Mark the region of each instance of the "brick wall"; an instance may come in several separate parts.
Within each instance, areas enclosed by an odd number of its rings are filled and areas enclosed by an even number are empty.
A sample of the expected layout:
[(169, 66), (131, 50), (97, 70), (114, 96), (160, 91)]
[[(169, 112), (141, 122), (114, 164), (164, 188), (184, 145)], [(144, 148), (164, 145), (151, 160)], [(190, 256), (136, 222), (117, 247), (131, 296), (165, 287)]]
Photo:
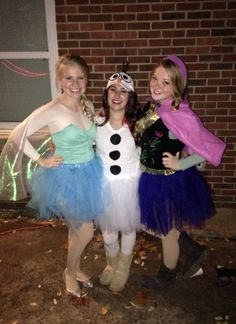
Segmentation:
[(198, 114), (208, 128), (221, 138), (226, 141), (228, 145), (221, 166), (213, 169), (208, 163), (203, 171), (214, 192), (214, 198), (217, 207), (236, 208), (236, 173), (235, 169), (236, 155), (236, 55), (236, 1), (232, 0), (197, 1), (197, 0), (149, 1), (133, 0), (129, 1), (115, 0), (56, 0), (56, 13), (58, 37), (59, 55), (68, 52), (79, 54), (85, 58), (91, 67), (90, 87), (88, 93), (95, 103), (95, 107), (100, 107), (102, 90), (106, 82), (108, 76), (121, 68), (122, 62), (128, 58), (130, 65), (129, 72), (136, 81), (136, 89), (142, 104), (149, 92), (147, 86), (148, 74), (155, 63), (168, 54), (177, 54), (186, 62), (189, 72), (189, 82), (188, 91), (193, 110)]

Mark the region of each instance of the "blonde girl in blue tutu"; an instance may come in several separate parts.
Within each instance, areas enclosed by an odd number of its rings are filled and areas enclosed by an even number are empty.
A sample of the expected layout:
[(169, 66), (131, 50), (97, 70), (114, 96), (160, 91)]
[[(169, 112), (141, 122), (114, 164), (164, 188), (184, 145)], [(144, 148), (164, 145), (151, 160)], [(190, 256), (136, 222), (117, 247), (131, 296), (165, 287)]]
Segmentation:
[[(94, 110), (92, 102), (85, 95), (88, 82), (89, 69), (85, 61), (80, 56), (65, 54), (60, 57), (56, 66), (57, 80), (61, 88), (61, 94), (50, 102), (36, 110), (13, 131), (2, 153), (0, 166), (2, 171), (5, 175), (0, 186), (1, 199), (21, 199), (26, 197), (29, 191), (31, 198), (28, 203), (29, 207), (36, 209), (40, 218), (47, 219), (57, 216), (63, 218), (67, 225), (69, 230), (67, 265), (64, 274), (66, 291), (74, 296), (79, 297), (81, 293), (78, 281), (80, 281), (85, 285), (91, 287), (92, 283), (89, 278), (80, 268), (80, 259), (85, 248), (92, 238), (94, 233), (92, 221), (98, 219), (103, 213), (101, 194), (101, 180), (103, 172), (100, 159), (96, 157), (93, 147), (96, 131), (96, 127), (93, 121), (93, 114)], [(54, 154), (45, 156), (38, 152), (33, 138), (36, 133), (46, 127), (49, 129), (50, 134), (56, 148)], [(26, 173), (22, 173), (22, 161), (23, 155), (29, 156), (31, 162), (35, 161), (38, 166), (29, 182), (25, 178)]]

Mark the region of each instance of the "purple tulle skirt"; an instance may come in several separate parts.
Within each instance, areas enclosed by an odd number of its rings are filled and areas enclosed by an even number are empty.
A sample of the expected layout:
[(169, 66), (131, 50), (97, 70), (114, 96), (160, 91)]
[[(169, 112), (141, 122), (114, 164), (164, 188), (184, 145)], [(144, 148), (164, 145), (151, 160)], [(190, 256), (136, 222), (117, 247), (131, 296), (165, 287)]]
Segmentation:
[(171, 175), (155, 175), (144, 172), (141, 176), (139, 182), (139, 196), (141, 212), (141, 223), (149, 230), (151, 230), (160, 235), (161, 234), (166, 235), (172, 228), (176, 228), (180, 230), (185, 226), (196, 227), (202, 227), (205, 220), (213, 216), (215, 212), (213, 201), (211, 195), (211, 190), (207, 183), (195, 166), (184, 171), (178, 171)]

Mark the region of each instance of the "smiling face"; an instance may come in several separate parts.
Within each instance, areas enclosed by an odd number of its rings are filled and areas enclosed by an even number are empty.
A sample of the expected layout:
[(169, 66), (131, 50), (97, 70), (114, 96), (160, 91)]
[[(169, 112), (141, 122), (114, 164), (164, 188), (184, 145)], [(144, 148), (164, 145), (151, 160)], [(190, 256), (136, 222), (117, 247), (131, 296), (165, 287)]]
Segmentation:
[(61, 88), (63, 92), (64, 96), (68, 96), (72, 98), (76, 98), (77, 99), (81, 97), (81, 95), (85, 93), (87, 86), (87, 81), (88, 83), (87, 77), (83, 70), (76, 64), (62, 64), (60, 70), (60, 72), (58, 78)]
[(158, 103), (162, 103), (167, 100), (172, 99), (173, 99), (173, 91), (170, 78), (167, 72), (162, 66), (158, 66), (153, 72), (151, 75), (150, 82), (150, 89), (152, 97), (154, 100), (160, 102)]
[(108, 90), (108, 99), (107, 97), (108, 104), (111, 110), (125, 110), (129, 99), (129, 94), (120, 84), (116, 83), (116, 84), (111, 85)]

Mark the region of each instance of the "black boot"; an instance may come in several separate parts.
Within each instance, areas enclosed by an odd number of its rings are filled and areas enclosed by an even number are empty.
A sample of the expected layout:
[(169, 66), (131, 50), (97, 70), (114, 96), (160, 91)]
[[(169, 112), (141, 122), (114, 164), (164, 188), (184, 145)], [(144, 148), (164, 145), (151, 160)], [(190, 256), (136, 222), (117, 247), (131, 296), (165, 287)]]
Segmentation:
[(144, 280), (143, 278), (142, 286), (146, 288), (155, 290), (156, 289), (160, 291), (161, 290), (173, 287), (175, 285), (176, 281), (177, 267), (176, 268), (172, 270), (166, 267), (163, 262), (161, 262), (159, 271), (156, 277), (151, 277), (153, 278), (147, 277)]
[(207, 248), (201, 245), (196, 242), (185, 232), (181, 232), (180, 234), (179, 241), (180, 250), (182, 251), (185, 257), (185, 262), (184, 260), (182, 272), (183, 277), (190, 277), (192, 276), (201, 268), (202, 264), (205, 260), (206, 259), (209, 252), (208, 252)]

